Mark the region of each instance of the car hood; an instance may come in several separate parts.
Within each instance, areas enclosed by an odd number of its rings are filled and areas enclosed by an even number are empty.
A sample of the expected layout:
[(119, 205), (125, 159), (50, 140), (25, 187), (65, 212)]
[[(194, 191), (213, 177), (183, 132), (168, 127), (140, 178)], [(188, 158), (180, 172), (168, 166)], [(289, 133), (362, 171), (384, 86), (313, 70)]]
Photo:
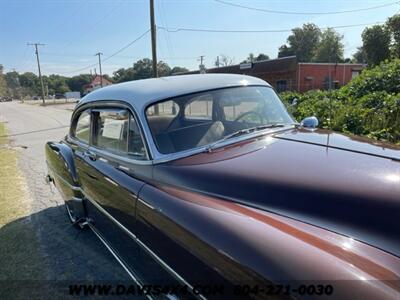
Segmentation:
[(394, 254), (400, 257), (400, 227), (397, 222), (400, 211), (400, 148), (356, 137), (347, 136), (322, 130), (291, 129), (276, 133), (272, 133), (214, 150), (209, 153), (202, 153), (168, 163), (157, 165), (154, 169), (155, 182), (177, 186), (218, 198), (245, 204), (249, 206), (283, 215), (336, 232), (352, 237)]

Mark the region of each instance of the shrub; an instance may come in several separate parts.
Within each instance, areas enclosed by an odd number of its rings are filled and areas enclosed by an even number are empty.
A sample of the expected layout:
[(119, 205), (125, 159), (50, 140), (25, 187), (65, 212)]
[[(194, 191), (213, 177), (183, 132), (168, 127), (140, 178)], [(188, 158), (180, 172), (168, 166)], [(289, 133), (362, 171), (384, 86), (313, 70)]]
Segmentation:
[[(287, 92), (281, 93), (281, 97), (288, 109), (298, 121), (308, 116), (315, 116), (319, 119), (321, 128), (329, 128), (333, 130), (348, 133), (367, 136), (374, 139), (400, 144), (400, 59), (389, 62), (385, 62), (378, 66), (372, 69), (363, 71), (362, 74), (354, 79), (347, 85), (338, 90), (328, 91), (314, 90), (302, 94), (297, 92)], [(294, 99), (297, 99), (297, 105), (292, 105)]]

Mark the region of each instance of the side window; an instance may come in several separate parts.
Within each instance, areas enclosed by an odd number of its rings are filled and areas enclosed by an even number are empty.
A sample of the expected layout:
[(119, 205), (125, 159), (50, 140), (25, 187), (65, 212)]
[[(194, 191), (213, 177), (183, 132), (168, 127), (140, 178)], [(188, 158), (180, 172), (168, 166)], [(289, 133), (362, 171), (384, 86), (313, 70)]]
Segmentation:
[(128, 138), (129, 142), (128, 147), (128, 154), (134, 156), (135, 159), (139, 159), (143, 160), (147, 159), (146, 151), (142, 138), (139, 128), (136, 122), (134, 117), (130, 114), (129, 129)]
[(74, 136), (78, 139), (85, 143), (89, 144), (90, 130), (90, 123), (91, 117), (90, 112), (91, 111), (87, 110), (83, 112), (82, 112), (78, 118), (76, 125)]
[(211, 94), (206, 94), (193, 98), (185, 108), (184, 113), (186, 119), (207, 120), (212, 120), (213, 98)]
[(127, 152), (128, 148), (128, 126), (129, 114), (127, 110), (114, 110), (106, 109), (104, 110), (95, 111), (94, 114), (96, 117), (96, 127), (94, 139), (94, 144), (99, 147), (116, 152)]
[(100, 109), (94, 111), (94, 118), (96, 123), (95, 127), (94, 144), (98, 147), (113, 152), (127, 154), (138, 160), (146, 160), (147, 156), (146, 151), (139, 127), (138, 126), (134, 117), (125, 109)]

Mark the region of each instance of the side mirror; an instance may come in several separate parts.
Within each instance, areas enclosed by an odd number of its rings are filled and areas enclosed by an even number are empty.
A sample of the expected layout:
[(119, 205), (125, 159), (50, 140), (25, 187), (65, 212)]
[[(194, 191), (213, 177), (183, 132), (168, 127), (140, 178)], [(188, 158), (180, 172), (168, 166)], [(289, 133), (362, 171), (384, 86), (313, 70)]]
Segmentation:
[(317, 127), (319, 123), (318, 119), (314, 116), (310, 117), (308, 117), (303, 119), (300, 124), (302, 127), (309, 128), (315, 128)]

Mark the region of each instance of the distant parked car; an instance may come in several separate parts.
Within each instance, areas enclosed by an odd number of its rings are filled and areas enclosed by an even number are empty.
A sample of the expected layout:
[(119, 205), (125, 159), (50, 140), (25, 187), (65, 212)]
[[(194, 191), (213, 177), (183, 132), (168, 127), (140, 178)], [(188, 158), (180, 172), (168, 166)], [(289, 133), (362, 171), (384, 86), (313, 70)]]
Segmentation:
[(39, 96), (35, 96), (31, 99), (34, 100), (39, 100), (41, 98)]
[(2, 96), (4, 97), (0, 97), (0, 102), (8, 102), (12, 101), (12, 98), (8, 96)]
[(56, 93), (55, 95), (55, 99), (66, 99), (65, 95), (61, 93)]
[(138, 264), (135, 243), (161, 267), (187, 287), (194, 287), (202, 284), (223, 285), (225, 294), (221, 296), (194, 294), (199, 299), (317, 299), (320, 294), (325, 299), (400, 299), (400, 147), (316, 128), (318, 122), (315, 117), (306, 118), (299, 124), (289, 114), (273, 88), (263, 80), (249, 76), (228, 74), (205, 74), (176, 76), (134, 81), (94, 90), (77, 105), (72, 115), (70, 131), (63, 141), (46, 143), (46, 157), (49, 174), (47, 180), (54, 183), (65, 200), (67, 212), (72, 223), (90, 227), (135, 280), (144, 283), (148, 281), (132, 272)]

